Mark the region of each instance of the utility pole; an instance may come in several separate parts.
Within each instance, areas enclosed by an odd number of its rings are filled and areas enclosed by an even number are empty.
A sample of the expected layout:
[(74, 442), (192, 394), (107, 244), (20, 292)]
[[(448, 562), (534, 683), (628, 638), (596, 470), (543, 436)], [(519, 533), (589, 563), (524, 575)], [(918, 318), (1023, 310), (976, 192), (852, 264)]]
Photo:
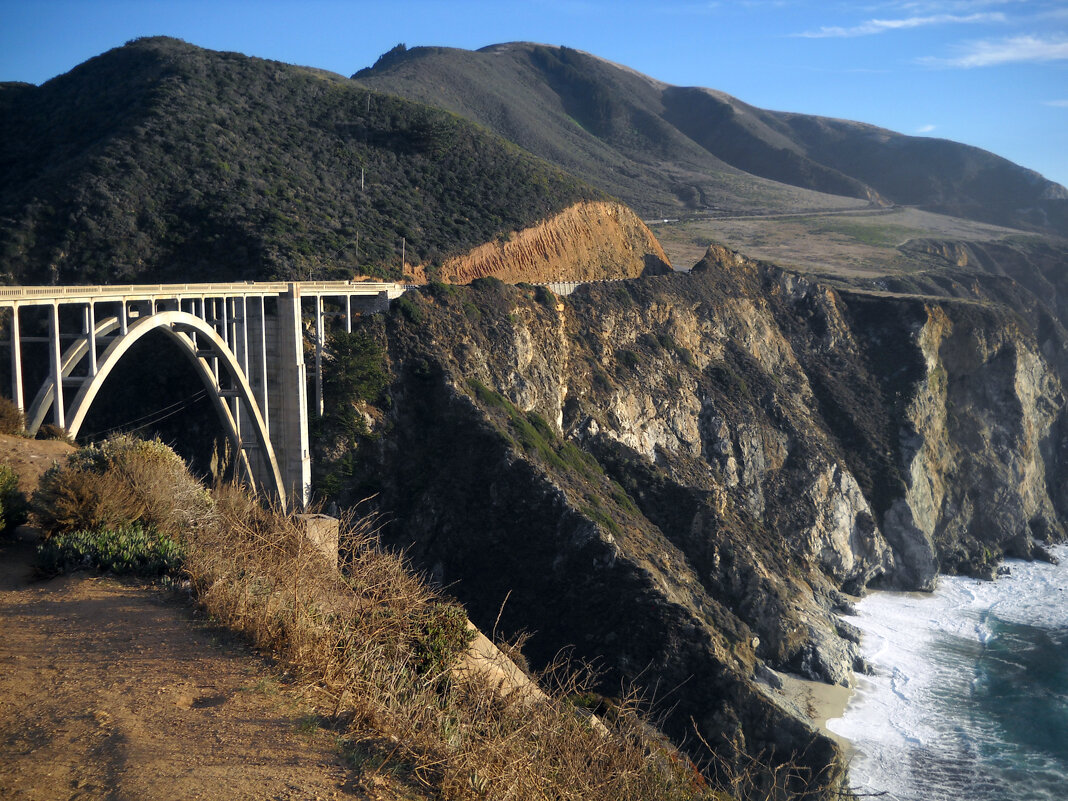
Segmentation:
[(365, 191), (364, 190), (364, 169), (365, 168), (361, 167), (361, 192)]
[(405, 262), (405, 254), (406, 242), (405, 237), (402, 237), (402, 258), (401, 265), (402, 275), (404, 270)]

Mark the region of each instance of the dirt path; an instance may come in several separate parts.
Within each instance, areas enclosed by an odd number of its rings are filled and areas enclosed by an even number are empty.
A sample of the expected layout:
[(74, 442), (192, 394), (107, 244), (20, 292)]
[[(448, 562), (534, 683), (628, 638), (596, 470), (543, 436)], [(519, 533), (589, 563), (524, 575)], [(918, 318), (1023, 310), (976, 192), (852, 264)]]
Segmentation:
[(280, 685), (269, 665), (245, 647), (193, 621), (190, 609), (169, 593), (107, 578), (78, 575), (33, 583), (28, 562), (34, 547), (24, 536), (0, 549), (0, 753), (0, 797), (7, 799), (252, 799), (302, 799), (361, 798), (330, 734), (315, 725), (315, 718)]
[[(334, 736), (279, 677), (279, 671), (241, 642), (197, 619), (193, 606), (178, 594), (153, 585), (82, 574), (39, 582), (31, 572), (37, 534), (22, 528), (14, 536), (0, 537), (0, 798), (39, 801), (75, 799), (220, 799), (373, 799), (396, 797), (347, 766)], [(0, 436), (0, 460), (17, 468), (24, 490), (31, 490), (42, 470), (71, 451), (67, 445)]]

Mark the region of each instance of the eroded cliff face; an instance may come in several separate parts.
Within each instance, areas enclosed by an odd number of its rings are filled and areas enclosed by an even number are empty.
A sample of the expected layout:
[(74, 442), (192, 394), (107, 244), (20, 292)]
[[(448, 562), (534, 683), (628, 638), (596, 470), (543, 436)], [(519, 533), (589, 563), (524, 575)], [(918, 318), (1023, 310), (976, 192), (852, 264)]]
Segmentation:
[(349, 484), (352, 501), (373, 491), (393, 521), (389, 536), (464, 603), (477, 625), (503, 633), (534, 632), (527, 650), (535, 663), (548, 663), (562, 647), (605, 668), (605, 687), (633, 681), (661, 698), (671, 735), (692, 742), (693, 725), (713, 748), (801, 762), (828, 788), (842, 780), (837, 747), (799, 720), (776, 694), (774, 668), (845, 685), (864, 667), (856, 652), (857, 632), (848, 624), (849, 598), (874, 582), (928, 589), (937, 569), (987, 574), (1002, 554), (1031, 555), (1065, 534), (1054, 500), (1064, 483), (1064, 397), (1059, 368), (1016, 313), (991, 303), (840, 292), (722, 249), (712, 249), (692, 273), (588, 285), (567, 298), (484, 280), (467, 289), (436, 285), (385, 317), (366, 322), (388, 351), (392, 380), (387, 403), (370, 415), (379, 437), (364, 446)]
[(901, 437), (901, 458), (905, 471), (905, 493), (887, 510), (883, 527), (887, 536), (904, 555), (899, 582), (922, 589), (932, 589), (936, 572), (963, 572), (992, 578), (999, 560), (1006, 555), (1030, 558), (1036, 554), (1035, 542), (1063, 538), (1063, 526), (1054, 507), (1052, 492), (1062, 468), (1053, 453), (1065, 405), (1061, 380), (1039, 352), (1036, 340), (1024, 334), (1010, 316), (967, 305), (962, 309), (930, 307), (915, 340), (924, 358), (925, 373), (907, 406)]
[(582, 281), (638, 277), (648, 270), (665, 271), (671, 267), (662, 247), (646, 226), (628, 207), (615, 202), (599, 201), (578, 203), (535, 226), (514, 232), (508, 237), (479, 246), (465, 255), (448, 259), (441, 267), (439, 277), (443, 282), (466, 283), (476, 279), (492, 276), (511, 283), (523, 281), (530, 282)]

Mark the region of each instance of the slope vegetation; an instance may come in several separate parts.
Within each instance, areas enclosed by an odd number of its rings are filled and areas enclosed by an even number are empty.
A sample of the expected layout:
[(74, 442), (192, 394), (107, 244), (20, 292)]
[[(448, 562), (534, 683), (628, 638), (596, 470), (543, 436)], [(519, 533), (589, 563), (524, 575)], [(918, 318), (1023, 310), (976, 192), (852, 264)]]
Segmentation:
[(354, 274), (400, 275), (402, 247), (407, 263), (425, 265), (432, 274), (441, 261), (511, 231), (528, 227), (578, 201), (600, 197), (600, 193), (478, 127), (445, 112), (362, 88), (338, 75), (234, 54), (207, 51), (170, 38), (140, 39), (95, 58), (41, 86), (5, 85), (0, 93), (0, 243), (8, 282), (52, 283), (342, 277)]

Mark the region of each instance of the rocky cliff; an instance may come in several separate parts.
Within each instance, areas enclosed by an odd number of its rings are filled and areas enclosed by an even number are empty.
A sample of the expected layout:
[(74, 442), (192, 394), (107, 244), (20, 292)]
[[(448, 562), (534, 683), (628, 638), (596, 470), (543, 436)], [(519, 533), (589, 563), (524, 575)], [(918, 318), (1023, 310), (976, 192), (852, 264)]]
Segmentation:
[(648, 270), (665, 271), (670, 268), (662, 247), (642, 221), (628, 207), (616, 202), (580, 202), (539, 223), (482, 245), (464, 255), (447, 259), (440, 268), (439, 279), (453, 283), (468, 283), (475, 279), (492, 276), (507, 282), (535, 282), (580, 281), (638, 277)]
[(527, 651), (535, 664), (547, 664), (562, 647), (603, 667), (606, 692), (624, 682), (644, 687), (666, 713), (665, 729), (679, 741), (708, 743), (721, 756), (742, 753), (803, 765), (821, 788), (837, 786), (843, 774), (836, 746), (795, 716), (776, 694), (776, 670), (844, 684), (865, 664), (858, 658), (848, 596), (876, 584), (928, 589), (937, 570), (990, 574), (1002, 554), (1041, 555), (1045, 543), (1063, 538), (1064, 432), (1063, 367), (1050, 346), (1064, 332), (1033, 329), (1019, 310), (989, 301), (839, 290), (714, 247), (691, 273), (587, 285), (567, 298), (485, 279), (467, 288), (440, 286), (406, 297), (391, 314), (364, 324), (384, 346), (392, 383), (381, 404), (363, 409), (374, 432), (345, 468), (347, 501), (372, 493), (394, 521), (388, 535), (465, 604), (477, 625), (503, 633), (533, 632)]

